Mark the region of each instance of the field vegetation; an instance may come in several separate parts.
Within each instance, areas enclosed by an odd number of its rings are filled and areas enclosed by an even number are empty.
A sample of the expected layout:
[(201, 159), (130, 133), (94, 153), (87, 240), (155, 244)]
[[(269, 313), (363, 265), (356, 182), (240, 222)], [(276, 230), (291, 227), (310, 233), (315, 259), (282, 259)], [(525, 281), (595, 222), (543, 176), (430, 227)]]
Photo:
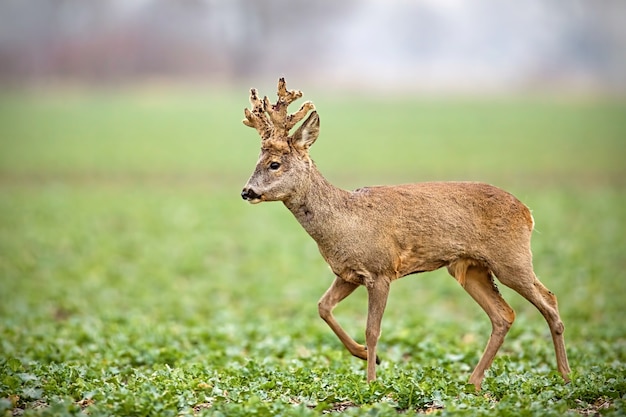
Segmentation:
[[(442, 271), (407, 277), (393, 284), (379, 347), (381, 362), (376, 383), (365, 383), (365, 363), (351, 357), (318, 316), (316, 302), (334, 278), (313, 243), (281, 203), (248, 206), (238, 195), (255, 164), (260, 142), (254, 131), (240, 124), (247, 101), (246, 87), (231, 91), (175, 90), (4, 92), (0, 99), (0, 415), (315, 416), (325, 414), (387, 416), (423, 414), (481, 416), (626, 415), (626, 101), (593, 97), (372, 97), (305, 92), (321, 112), (321, 136), (310, 152), (324, 175), (344, 188), (439, 179), (481, 180), (512, 191), (533, 210), (536, 226), (533, 242), (535, 269), (542, 281), (558, 295), (572, 371), (572, 383), (565, 385), (557, 372), (548, 326), (535, 308), (508, 288), (500, 288), (518, 316), (479, 393), (466, 383), (491, 331), (488, 318), (452, 278)], [(361, 289), (337, 307), (336, 317), (357, 340), (364, 341), (366, 294)]]

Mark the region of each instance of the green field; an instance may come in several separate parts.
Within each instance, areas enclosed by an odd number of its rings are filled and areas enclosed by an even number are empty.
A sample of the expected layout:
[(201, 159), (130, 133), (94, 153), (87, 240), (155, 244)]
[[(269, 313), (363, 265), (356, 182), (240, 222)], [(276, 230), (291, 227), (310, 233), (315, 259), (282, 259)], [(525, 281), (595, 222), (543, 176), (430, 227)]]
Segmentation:
[[(248, 96), (246, 86), (232, 91), (176, 90), (4, 92), (0, 99), (0, 415), (219, 415), (230, 416), (319, 415), (330, 412), (346, 415), (390, 416), (429, 412), (441, 415), (626, 415), (626, 101), (606, 98), (502, 97), (374, 97), (304, 93), (315, 102), (322, 120), (321, 136), (310, 152), (321, 170), (334, 183), (343, 187), (440, 179), (484, 180), (513, 192), (532, 209), (536, 223), (533, 245), (536, 275), (558, 296), (574, 380), (565, 386), (557, 371), (548, 327), (536, 309), (507, 288), (500, 288), (518, 316), (479, 393), (465, 383), (479, 358), (490, 331), (488, 317), (444, 271), (408, 277), (393, 284), (378, 350), (382, 359), (375, 384), (365, 383), (365, 363), (351, 357), (317, 314), (317, 301), (333, 279), (312, 241), (280, 203), (250, 206), (238, 196), (257, 159), (259, 142), (256, 132), (240, 124)], [(366, 291), (360, 290), (336, 308), (337, 318), (358, 341), (364, 341)]]

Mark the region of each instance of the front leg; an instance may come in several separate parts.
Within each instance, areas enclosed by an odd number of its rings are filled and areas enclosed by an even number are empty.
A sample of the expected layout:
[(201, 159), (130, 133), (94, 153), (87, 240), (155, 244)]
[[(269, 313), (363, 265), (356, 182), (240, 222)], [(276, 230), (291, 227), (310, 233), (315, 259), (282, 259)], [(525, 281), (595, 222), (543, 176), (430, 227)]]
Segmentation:
[(376, 353), (376, 346), (381, 333), (381, 324), (389, 293), (389, 282), (383, 278), (379, 278), (370, 285), (368, 285), (368, 315), (366, 327), (367, 361), (367, 381), (370, 382), (376, 379), (376, 364), (379, 363)]
[(352, 355), (364, 360), (368, 359), (367, 349), (352, 339), (338, 323), (333, 316), (332, 311), (337, 304), (353, 292), (359, 285), (344, 280), (337, 276), (334, 281), (318, 303), (318, 308), (320, 316), (329, 326)]

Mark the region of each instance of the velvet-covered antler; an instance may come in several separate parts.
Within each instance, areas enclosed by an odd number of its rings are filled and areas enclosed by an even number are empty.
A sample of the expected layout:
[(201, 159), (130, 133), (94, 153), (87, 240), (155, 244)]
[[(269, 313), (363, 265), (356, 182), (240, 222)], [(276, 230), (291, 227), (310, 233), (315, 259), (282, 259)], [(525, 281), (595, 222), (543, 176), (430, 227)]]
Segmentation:
[(273, 105), (266, 96), (261, 100), (256, 89), (250, 89), (250, 100), (252, 111), (246, 108), (244, 111), (246, 118), (242, 121), (245, 125), (256, 129), (263, 141), (271, 140), (284, 142), (289, 140), (289, 131), (311, 111), (315, 109), (313, 103), (309, 101), (304, 102), (299, 110), (292, 114), (287, 114), (288, 106), (293, 102), (302, 96), (302, 92), (298, 90), (287, 90), (285, 79), (281, 77), (278, 82), (278, 100)]

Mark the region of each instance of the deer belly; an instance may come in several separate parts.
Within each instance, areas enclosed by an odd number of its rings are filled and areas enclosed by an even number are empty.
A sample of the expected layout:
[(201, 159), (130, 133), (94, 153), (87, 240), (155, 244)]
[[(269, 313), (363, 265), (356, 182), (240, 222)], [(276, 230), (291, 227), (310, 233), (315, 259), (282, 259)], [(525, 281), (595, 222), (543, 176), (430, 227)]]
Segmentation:
[(429, 253), (422, 248), (413, 248), (409, 250), (402, 251), (396, 259), (395, 266), (395, 278), (399, 278), (408, 275), (423, 272), (433, 271), (446, 265), (450, 262), (446, 258), (447, 254), (439, 253)]

